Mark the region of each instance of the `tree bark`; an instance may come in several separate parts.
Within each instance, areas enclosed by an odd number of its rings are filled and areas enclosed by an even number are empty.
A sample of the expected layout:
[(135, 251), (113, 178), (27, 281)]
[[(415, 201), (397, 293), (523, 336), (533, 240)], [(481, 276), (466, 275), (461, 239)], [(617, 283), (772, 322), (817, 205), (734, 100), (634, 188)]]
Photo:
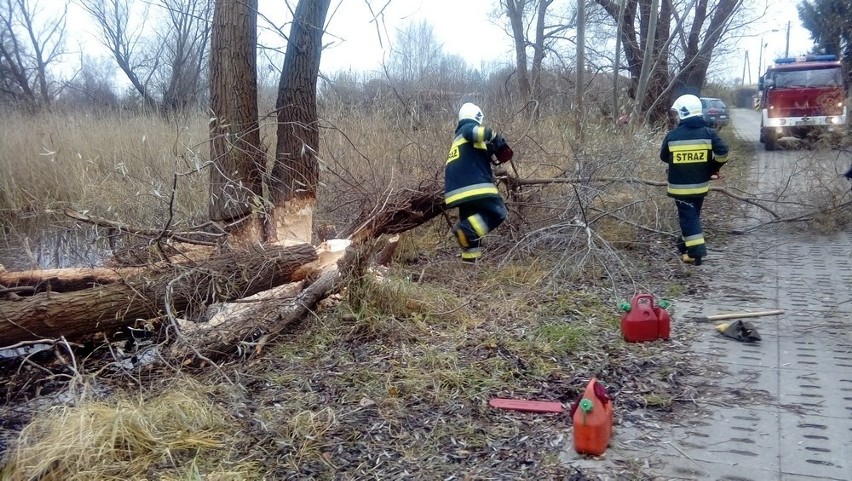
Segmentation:
[(53, 269), (18, 271), (0, 271), (0, 288), (19, 288), (28, 287), (32, 289), (24, 291), (33, 294), (37, 292), (69, 292), (116, 283), (129, 276), (140, 271), (140, 268), (73, 268), (69, 269)]
[(531, 83), (529, 78), (527, 54), (526, 51), (526, 36), (524, 30), (523, 17), (526, 0), (505, 0), (506, 15), (509, 19), (514, 43), (515, 51), (516, 68), (520, 98), (521, 102), (528, 102), (531, 97)]
[(210, 154), (214, 164), (211, 169), (209, 191), (211, 220), (227, 222), (242, 221), (232, 225), (230, 230), (238, 240), (250, 243), (262, 238), (261, 222), (254, 210), (262, 204), (262, 177), (265, 170), (265, 154), (260, 147), (256, 82), (257, 0), (218, 0), (216, 4), (213, 19), (211, 47), (211, 106), (213, 114), (210, 129)]
[(295, 11), (280, 79), (276, 104), (278, 115), (278, 125), (275, 163), (269, 185), (273, 211), (265, 226), (265, 237), (267, 241), (290, 239), (300, 242), (311, 242), (313, 208), (316, 200), (316, 190), (319, 183), (319, 163), (318, 159), (319, 139), (316, 97), (316, 87), (321, 56), (323, 28), (330, 0), (300, 0)]
[(211, 303), (239, 299), (290, 282), (302, 279), (311, 272), (305, 265), (319, 258), (313, 246), (305, 244), (291, 247), (268, 247), (225, 253), (196, 266), (180, 265), (129, 277), (119, 282), (74, 292), (42, 292), (28, 297), (0, 300), (0, 345), (8, 345), (23, 341), (64, 336), (69, 340), (84, 340), (100, 333), (110, 337), (122, 328), (140, 320), (152, 319), (166, 314), (179, 315), (191, 318), (201, 312)]

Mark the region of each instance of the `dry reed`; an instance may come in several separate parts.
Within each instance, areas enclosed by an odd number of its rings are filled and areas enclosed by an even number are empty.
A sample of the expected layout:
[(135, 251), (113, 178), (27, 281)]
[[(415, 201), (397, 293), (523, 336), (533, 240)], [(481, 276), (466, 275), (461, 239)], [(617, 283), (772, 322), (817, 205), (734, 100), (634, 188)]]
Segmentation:
[(113, 480), (142, 479), (152, 469), (164, 474), (181, 472), (187, 464), (205, 464), (208, 469), (221, 463), (213, 458), (223, 445), (224, 438), (229, 434), (227, 414), (208, 400), (203, 387), (194, 383), (174, 386), (152, 399), (140, 399), (121, 398), (106, 402), (89, 401), (76, 406), (57, 406), (36, 417), (23, 431), (11, 451), (2, 477), (11, 481), (36, 479), (72, 481), (77, 480)]

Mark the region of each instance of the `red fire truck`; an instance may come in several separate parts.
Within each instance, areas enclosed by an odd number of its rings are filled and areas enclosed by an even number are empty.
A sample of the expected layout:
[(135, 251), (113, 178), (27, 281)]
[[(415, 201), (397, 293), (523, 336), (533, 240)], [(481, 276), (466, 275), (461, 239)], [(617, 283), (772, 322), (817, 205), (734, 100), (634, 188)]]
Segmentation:
[(802, 139), (810, 135), (828, 133), (844, 133), (847, 124), (846, 87), (841, 62), (833, 55), (810, 55), (803, 57), (777, 59), (774, 63), (759, 80), (762, 116), (760, 138), (767, 151), (775, 150), (780, 137), (794, 137)]

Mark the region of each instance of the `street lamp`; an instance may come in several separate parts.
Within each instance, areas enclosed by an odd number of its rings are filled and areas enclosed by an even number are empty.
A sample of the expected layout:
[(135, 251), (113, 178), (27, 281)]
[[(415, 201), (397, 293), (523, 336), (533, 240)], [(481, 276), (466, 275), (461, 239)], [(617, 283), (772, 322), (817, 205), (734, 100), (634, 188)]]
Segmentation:
[[(763, 53), (766, 46), (768, 46), (768, 43), (764, 43), (763, 36), (761, 36), (760, 47), (759, 57), (758, 72), (758, 78), (761, 76), (763, 67)], [(779, 32), (779, 29), (772, 29), (765, 33), (775, 32)], [(789, 49), (789, 42), (788, 47)]]

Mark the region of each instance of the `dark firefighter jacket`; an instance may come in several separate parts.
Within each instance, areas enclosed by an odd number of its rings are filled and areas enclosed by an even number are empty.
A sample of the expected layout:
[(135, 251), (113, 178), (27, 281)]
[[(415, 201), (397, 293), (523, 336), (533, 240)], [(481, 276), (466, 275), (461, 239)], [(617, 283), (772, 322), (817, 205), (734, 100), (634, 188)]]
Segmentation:
[(448, 156), (445, 167), (445, 202), (449, 208), (459, 204), (486, 197), (501, 196), (494, 182), (491, 164), (491, 155), (487, 149), (487, 143), (495, 138), (496, 134), (489, 128), (480, 126), (473, 120), (466, 119), (459, 122)]
[(667, 193), (670, 197), (683, 198), (703, 197), (707, 195), (711, 175), (715, 174), (727, 160), (728, 146), (719, 136), (715, 130), (709, 128), (702, 117), (693, 117), (681, 121), (678, 126), (667, 134), (661, 146), (660, 159), (668, 164), (668, 182)]

